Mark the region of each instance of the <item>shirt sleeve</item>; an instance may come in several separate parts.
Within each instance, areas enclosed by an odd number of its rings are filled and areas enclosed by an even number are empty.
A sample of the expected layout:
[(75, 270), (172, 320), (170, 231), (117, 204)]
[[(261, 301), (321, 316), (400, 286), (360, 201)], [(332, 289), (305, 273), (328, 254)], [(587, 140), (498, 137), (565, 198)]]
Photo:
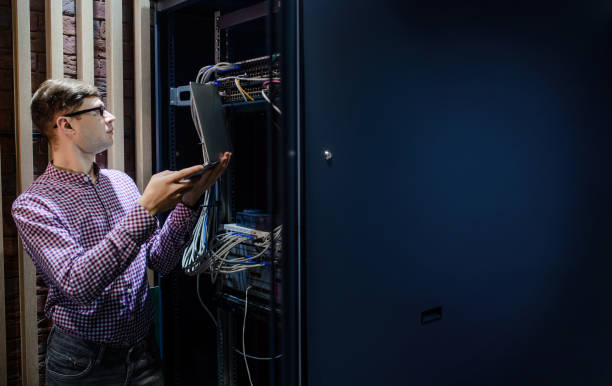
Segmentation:
[(78, 304), (85, 305), (96, 299), (112, 281), (128, 267), (137, 255), (142, 245), (158, 227), (157, 222), (143, 207), (136, 203), (123, 219), (98, 243), (93, 248), (86, 250), (72, 237), (66, 222), (61, 216), (61, 211), (54, 207), (52, 202), (47, 202), (39, 196), (24, 194), (15, 201), (12, 208), (12, 213), (25, 249), (45, 276), (68, 298)]
[(146, 248), (147, 263), (148, 267), (164, 275), (168, 274), (177, 264), (181, 259), (185, 247), (191, 236), (191, 232), (197, 220), (198, 215), (198, 211), (193, 210), (181, 203), (179, 203), (166, 220), (163, 227), (156, 232), (145, 244), (142, 248)]

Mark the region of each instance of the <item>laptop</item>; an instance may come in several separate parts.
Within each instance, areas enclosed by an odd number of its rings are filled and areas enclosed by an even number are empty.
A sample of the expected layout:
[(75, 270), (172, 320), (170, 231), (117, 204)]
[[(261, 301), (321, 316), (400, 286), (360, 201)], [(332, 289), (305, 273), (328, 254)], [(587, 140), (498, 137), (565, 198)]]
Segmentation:
[(203, 145), (208, 155), (208, 159), (204, 164), (204, 169), (190, 177), (200, 175), (205, 171), (215, 166), (219, 163), (219, 157), (225, 152), (232, 151), (226, 124), (225, 112), (216, 86), (203, 84), (194, 82), (190, 82), (191, 97), (195, 108), (195, 112), (196, 122), (201, 133), (203, 133)]

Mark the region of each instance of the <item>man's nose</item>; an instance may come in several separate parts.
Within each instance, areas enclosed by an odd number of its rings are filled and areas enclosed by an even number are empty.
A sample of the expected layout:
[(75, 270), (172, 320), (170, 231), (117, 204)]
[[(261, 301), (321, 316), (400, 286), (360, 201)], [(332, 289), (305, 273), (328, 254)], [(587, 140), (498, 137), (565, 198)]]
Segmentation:
[(104, 119), (106, 123), (108, 123), (113, 122), (116, 118), (113, 114), (106, 110), (104, 110)]

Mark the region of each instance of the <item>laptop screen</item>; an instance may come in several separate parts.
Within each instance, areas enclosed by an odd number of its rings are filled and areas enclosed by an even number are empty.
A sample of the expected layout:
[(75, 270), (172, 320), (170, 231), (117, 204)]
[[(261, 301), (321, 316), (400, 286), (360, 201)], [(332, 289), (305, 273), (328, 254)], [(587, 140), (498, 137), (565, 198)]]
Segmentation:
[(226, 126), (225, 112), (218, 94), (216, 86), (190, 82), (190, 89), (196, 112), (196, 119), (199, 129), (203, 136), (203, 140), (208, 158), (205, 163), (214, 162), (218, 161), (220, 155), (227, 151), (232, 151), (230, 142)]

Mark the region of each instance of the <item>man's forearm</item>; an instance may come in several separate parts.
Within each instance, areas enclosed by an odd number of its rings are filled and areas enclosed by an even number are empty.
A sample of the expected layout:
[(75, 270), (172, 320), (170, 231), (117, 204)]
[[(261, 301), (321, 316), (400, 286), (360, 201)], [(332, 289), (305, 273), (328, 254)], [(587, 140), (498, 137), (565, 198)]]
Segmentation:
[(180, 260), (185, 247), (191, 236), (191, 233), (197, 219), (198, 211), (194, 211), (183, 204), (178, 204), (175, 209), (171, 212), (164, 225), (146, 244), (147, 252), (147, 263), (150, 268), (162, 274), (167, 274), (173, 269)]

